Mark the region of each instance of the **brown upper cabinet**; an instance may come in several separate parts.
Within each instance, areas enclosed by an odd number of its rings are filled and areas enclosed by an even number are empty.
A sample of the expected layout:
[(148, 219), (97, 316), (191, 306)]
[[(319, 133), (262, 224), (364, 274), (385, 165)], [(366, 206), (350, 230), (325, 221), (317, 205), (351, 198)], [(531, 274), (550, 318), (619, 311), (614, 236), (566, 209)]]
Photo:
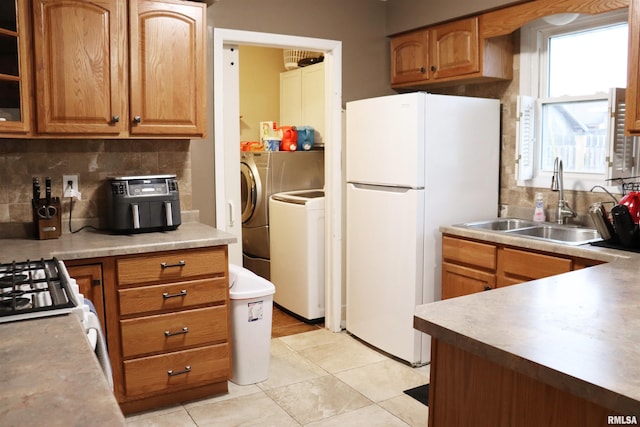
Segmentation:
[(37, 107), (36, 126), (38, 134), (53, 135), (93, 135), (109, 137), (146, 136), (203, 136), (206, 128), (206, 72), (205, 67), (206, 13), (204, 4), (177, 0), (150, 1), (144, 0), (34, 0), (34, 60)]
[(26, 1), (2, 1), (0, 5), (0, 133), (5, 132), (28, 133), (31, 128), (31, 78), (28, 57), (30, 43), (30, 24), (28, 5)]
[(629, 38), (628, 77), (626, 97), (625, 131), (631, 134), (640, 134), (640, 0), (631, 0), (629, 8), (629, 30), (630, 34)]
[(420, 29), (392, 37), (391, 42), (391, 83), (393, 88), (414, 87), (446, 83), (452, 81), (477, 82), (485, 80), (512, 79), (512, 57), (513, 53), (512, 37), (508, 35), (483, 40), (479, 36), (479, 17), (473, 17)]

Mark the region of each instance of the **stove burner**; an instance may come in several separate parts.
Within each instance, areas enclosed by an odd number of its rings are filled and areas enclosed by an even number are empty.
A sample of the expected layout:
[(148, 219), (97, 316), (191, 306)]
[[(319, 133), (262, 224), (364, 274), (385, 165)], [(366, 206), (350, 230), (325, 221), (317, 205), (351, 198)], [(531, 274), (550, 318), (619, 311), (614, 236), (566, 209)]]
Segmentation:
[(0, 293), (0, 298), (16, 298), (21, 296), (25, 294), (27, 292), (26, 291), (18, 289), (14, 289), (4, 293)]
[(20, 297), (16, 298), (13, 298), (0, 301), (0, 312), (12, 312), (19, 309), (29, 308), (31, 304), (31, 300), (27, 298)]
[(24, 274), (11, 274), (13, 275), (9, 275), (1, 277), (0, 278), (0, 287), (3, 287), (12, 286), (15, 284), (17, 284), (25, 282), (28, 278), (28, 276)]

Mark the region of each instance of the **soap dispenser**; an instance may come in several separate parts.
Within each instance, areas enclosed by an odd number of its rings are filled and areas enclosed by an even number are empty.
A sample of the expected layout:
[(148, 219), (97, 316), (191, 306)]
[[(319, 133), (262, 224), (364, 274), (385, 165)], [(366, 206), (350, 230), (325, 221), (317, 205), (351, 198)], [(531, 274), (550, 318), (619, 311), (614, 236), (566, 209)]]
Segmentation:
[(533, 217), (533, 221), (538, 222), (544, 222), (545, 220), (544, 205), (543, 197), (542, 193), (538, 192), (535, 197), (535, 207)]

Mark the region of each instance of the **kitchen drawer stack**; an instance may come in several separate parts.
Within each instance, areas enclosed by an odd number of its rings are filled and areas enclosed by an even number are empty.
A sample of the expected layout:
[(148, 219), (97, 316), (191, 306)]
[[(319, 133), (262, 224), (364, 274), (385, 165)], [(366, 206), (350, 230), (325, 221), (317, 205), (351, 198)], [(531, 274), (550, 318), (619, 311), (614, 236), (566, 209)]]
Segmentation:
[(208, 248), (155, 253), (117, 258), (116, 263), (119, 310), (120, 347), (122, 384), (119, 391), (124, 394), (124, 399), (119, 399), (123, 412), (133, 412), (166, 404), (227, 391), (227, 380), (231, 375), (231, 360), (229, 316), (228, 263), (227, 247)]

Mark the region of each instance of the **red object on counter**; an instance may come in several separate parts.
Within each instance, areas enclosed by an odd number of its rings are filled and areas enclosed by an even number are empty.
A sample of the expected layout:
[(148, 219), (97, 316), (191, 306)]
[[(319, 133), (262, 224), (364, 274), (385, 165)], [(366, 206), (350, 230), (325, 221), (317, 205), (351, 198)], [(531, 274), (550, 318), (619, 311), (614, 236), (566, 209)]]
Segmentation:
[(640, 222), (640, 192), (631, 192), (626, 195), (620, 200), (619, 204), (626, 205), (633, 220), (636, 225)]
[(297, 131), (295, 126), (283, 126), (277, 129), (281, 132), (282, 136), (280, 148), (281, 151), (296, 151), (298, 147), (297, 146)]

